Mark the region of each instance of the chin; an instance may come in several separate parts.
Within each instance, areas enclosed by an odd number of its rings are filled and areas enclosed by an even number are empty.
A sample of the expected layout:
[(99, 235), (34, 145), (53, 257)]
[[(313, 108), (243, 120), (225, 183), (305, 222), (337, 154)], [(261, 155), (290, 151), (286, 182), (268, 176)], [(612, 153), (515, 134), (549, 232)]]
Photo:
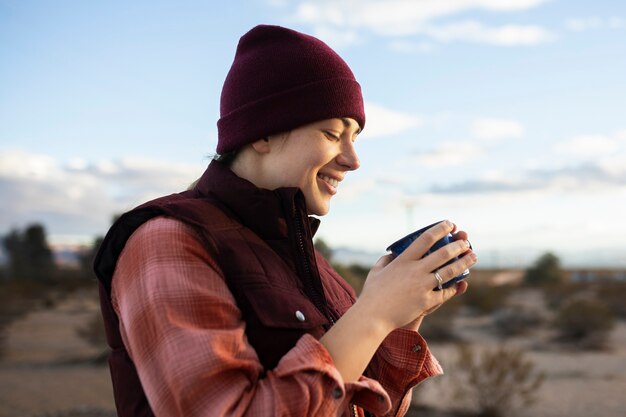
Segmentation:
[(329, 213), (329, 206), (327, 205), (321, 205), (319, 206), (307, 207), (308, 215), (323, 216)]

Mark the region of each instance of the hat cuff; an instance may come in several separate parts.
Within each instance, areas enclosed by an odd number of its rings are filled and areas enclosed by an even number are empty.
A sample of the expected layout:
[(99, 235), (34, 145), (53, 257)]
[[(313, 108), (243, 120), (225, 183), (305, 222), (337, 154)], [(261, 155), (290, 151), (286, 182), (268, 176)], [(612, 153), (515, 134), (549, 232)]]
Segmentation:
[(353, 118), (363, 129), (365, 122), (365, 117), (360, 85), (354, 79), (346, 78), (332, 78), (311, 83), (292, 89), (249, 103), (222, 117), (218, 121), (218, 144), (216, 152), (222, 154), (232, 151), (269, 135), (288, 131), (307, 124), (322, 120), (343, 117)]

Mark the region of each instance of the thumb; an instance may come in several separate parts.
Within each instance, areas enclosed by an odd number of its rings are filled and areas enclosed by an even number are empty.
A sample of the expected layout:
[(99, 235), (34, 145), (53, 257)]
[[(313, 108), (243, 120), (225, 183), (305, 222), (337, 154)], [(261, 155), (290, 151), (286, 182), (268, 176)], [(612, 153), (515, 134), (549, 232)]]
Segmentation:
[(464, 280), (462, 280), (455, 285), (456, 289), (456, 293), (455, 296), (457, 295), (461, 295), (465, 293), (467, 289), (469, 284)]

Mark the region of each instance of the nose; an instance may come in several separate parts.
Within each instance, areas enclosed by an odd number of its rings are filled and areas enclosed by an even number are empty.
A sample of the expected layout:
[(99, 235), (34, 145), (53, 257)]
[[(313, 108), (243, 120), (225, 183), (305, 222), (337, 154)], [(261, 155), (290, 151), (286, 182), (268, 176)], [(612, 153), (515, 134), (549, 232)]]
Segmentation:
[(350, 171), (357, 170), (360, 166), (360, 161), (354, 146), (354, 142), (350, 141), (345, 141), (341, 153), (337, 157), (337, 162), (346, 169)]

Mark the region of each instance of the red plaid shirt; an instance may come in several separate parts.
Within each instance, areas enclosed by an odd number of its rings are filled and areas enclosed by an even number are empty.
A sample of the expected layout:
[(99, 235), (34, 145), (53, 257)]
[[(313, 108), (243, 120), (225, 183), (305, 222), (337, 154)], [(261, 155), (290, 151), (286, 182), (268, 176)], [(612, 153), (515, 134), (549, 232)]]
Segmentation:
[(410, 405), (411, 388), (425, 378), (441, 373), (441, 368), (429, 351), (424, 340), (415, 332), (400, 329), (392, 332), (383, 343), (368, 368), (368, 374), (376, 379), (362, 377), (358, 382), (344, 383), (327, 350), (312, 336), (304, 335), (274, 369), (265, 371), (253, 347), (248, 343), (240, 311), (214, 261), (204, 248), (195, 231), (185, 224), (172, 219), (156, 218), (142, 225), (129, 239), (118, 261), (112, 285), (112, 302), (120, 321), (120, 330), (125, 345), (137, 369), (145, 393), (156, 416), (321, 416), (352, 415), (355, 409), (349, 404), (356, 404), (378, 415), (403, 415)]

